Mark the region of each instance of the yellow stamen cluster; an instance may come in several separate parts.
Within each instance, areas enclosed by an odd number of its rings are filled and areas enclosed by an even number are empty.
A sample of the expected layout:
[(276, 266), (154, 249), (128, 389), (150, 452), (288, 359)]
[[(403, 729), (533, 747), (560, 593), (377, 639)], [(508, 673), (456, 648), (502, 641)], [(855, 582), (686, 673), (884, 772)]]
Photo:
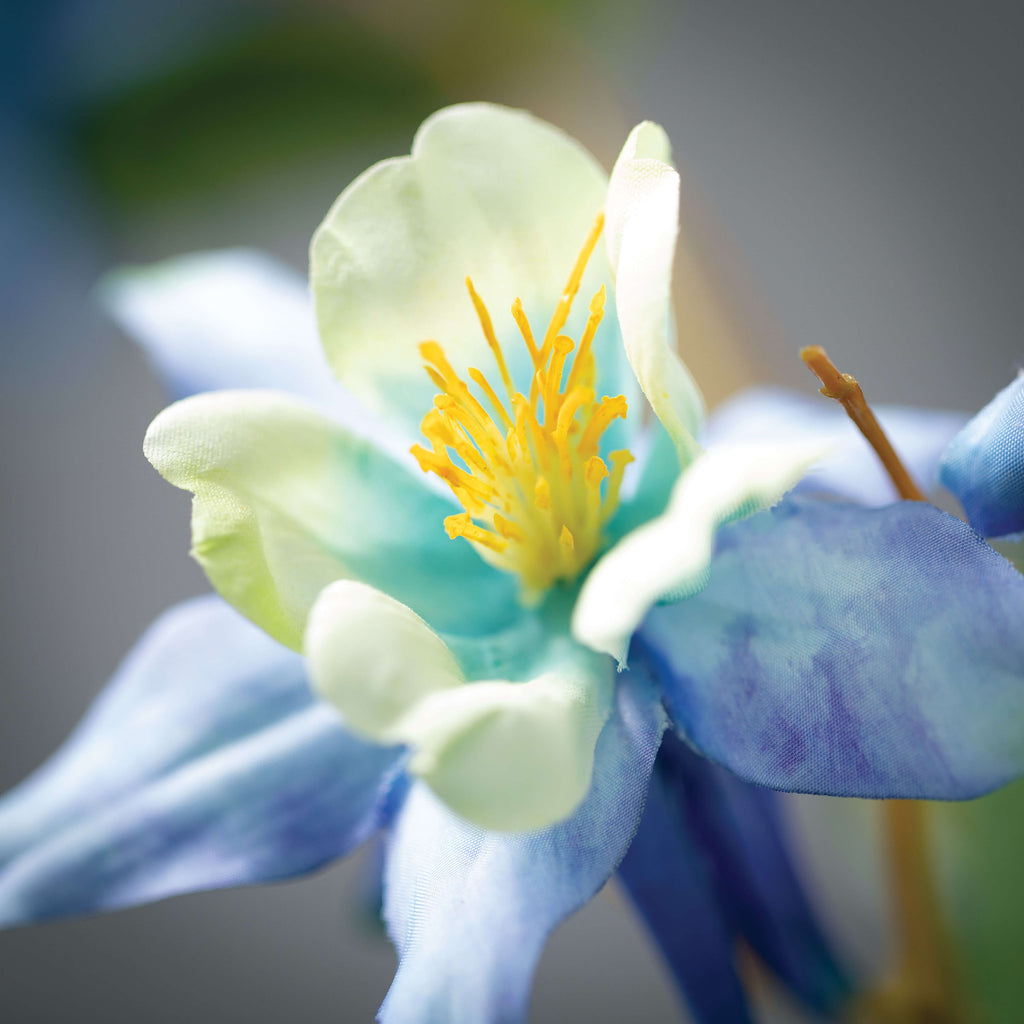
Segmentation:
[(598, 454), (601, 436), (614, 419), (627, 416), (625, 396), (597, 398), (594, 386), (597, 371), (591, 345), (605, 310), (604, 286), (593, 296), (579, 346), (562, 334), (591, 254), (603, 229), (603, 216), (599, 215), (582, 249), (541, 343), (537, 343), (518, 297), (510, 310), (528, 351), (533, 369), (528, 395), (516, 390), (487, 308), (468, 277), (467, 288), (502, 381), (503, 400), (477, 367), (466, 373), (479, 390), (479, 398), (455, 372), (436, 340), (420, 344), (426, 370), (440, 391), (421, 425), (431, 449), (416, 445), (412, 450), (424, 471), (435, 473), (449, 485), (466, 511), (444, 520), (449, 537), (468, 539), (490, 563), (520, 576), (526, 596), (537, 596), (557, 581), (575, 578), (599, 552), (604, 526), (616, 509), (624, 469), (634, 459), (626, 449), (609, 453), (608, 464)]

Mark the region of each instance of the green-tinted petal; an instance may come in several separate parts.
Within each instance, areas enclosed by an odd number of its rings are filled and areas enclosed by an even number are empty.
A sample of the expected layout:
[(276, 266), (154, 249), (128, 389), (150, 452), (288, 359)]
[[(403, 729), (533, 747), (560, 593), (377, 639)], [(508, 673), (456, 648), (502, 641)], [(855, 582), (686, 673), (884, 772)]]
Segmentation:
[(348, 726), (355, 732), (384, 743), (398, 740), (398, 723), (409, 710), (433, 692), (462, 684), (464, 679), (454, 656), (442, 640), (410, 608), (376, 589), (356, 581), (344, 580), (332, 584), (321, 593), (309, 616), (305, 640), (307, 666), (314, 689), (341, 711)]
[(664, 598), (680, 599), (701, 590), (707, 583), (715, 531), (721, 525), (776, 503), (827, 450), (818, 444), (722, 444), (701, 455), (677, 482), (665, 513), (629, 534), (597, 562), (584, 584), (574, 610), (572, 627), (575, 638), (593, 649), (609, 653), (623, 662), (631, 635), (651, 606)]
[(323, 587), (339, 578), (365, 579), (423, 613), (439, 629), (459, 634), (480, 632), (503, 626), (518, 615), (513, 580), (487, 567), (470, 548), (447, 539), (442, 519), (454, 509), (451, 503), (421, 485), (403, 466), (294, 398), (272, 392), (242, 391), (201, 394), (172, 405), (155, 419), (146, 436), (146, 455), (168, 481), (193, 493), (193, 553), (220, 594), (279, 641), (299, 650), (308, 611)]
[(625, 350), (644, 394), (676, 445), (682, 465), (688, 464), (700, 451), (695, 438), (703, 418), (703, 402), (695, 383), (674, 350), (671, 305), (671, 282), (679, 215), (679, 176), (669, 162), (670, 150), (667, 137), (661, 127), (646, 121), (633, 129), (613, 170), (606, 203), (606, 241), (614, 274), (619, 321)]
[[(605, 200), (607, 176), (593, 158), (567, 135), (528, 114), (486, 104), (468, 104), (442, 110), (426, 121), (416, 136), (411, 156), (383, 161), (368, 170), (341, 194), (314, 237), (311, 250), (311, 278), (319, 326), (328, 359), (343, 384), (375, 408), (417, 429), (437, 390), (423, 371), (417, 344), (428, 339), (439, 341), (458, 374), (475, 365), (498, 384), (497, 371), (464, 284), (467, 274), (488, 306), (519, 388), (528, 388), (530, 377), (516, 374), (516, 366), (526, 367), (526, 350), (508, 310), (519, 296), (537, 334), (542, 335), (590, 228)], [(610, 269), (602, 246), (593, 255), (566, 332), (578, 341), (587, 313), (587, 301), (602, 283), (608, 286), (609, 308), (595, 343), (602, 388), (612, 391), (622, 362), (613, 309)]]
[(611, 663), (579, 648), (534, 651), (534, 662), (545, 669), (525, 681), (486, 680), (467, 683), (453, 653), (436, 633), (407, 607), (366, 585), (339, 581), (324, 591), (311, 613), (306, 636), (307, 661), (314, 688), (336, 706), (350, 727), (384, 744), (405, 743), (413, 750), (407, 769), (424, 779), (455, 812), (480, 826), (505, 832), (542, 828), (571, 814), (589, 791), (596, 739), (610, 710), (614, 681)]
[(421, 703), (404, 727), (416, 750), (409, 765), (456, 813), (485, 828), (501, 831), (523, 831), (543, 828), (570, 815), (583, 800), (590, 786), (596, 740), (609, 713), (614, 685), (612, 663), (603, 660), (587, 665), (563, 665), (526, 682), (487, 681), (438, 692)]

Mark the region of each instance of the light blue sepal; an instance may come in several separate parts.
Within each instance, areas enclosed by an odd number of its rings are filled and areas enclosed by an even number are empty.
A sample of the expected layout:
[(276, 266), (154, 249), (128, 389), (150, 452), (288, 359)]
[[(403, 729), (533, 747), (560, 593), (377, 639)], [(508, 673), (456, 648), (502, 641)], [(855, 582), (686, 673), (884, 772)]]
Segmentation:
[(577, 812), (563, 823), (529, 834), (505, 834), (481, 830), (457, 818), (420, 783), (414, 784), (390, 834), (385, 875), (385, 912), (389, 932), (400, 956), (398, 972), (378, 1017), (383, 1024), (514, 1024), (525, 1020), (532, 976), (546, 938), (558, 923), (589, 900), (604, 884), (625, 853), (638, 823), (665, 719), (650, 679), (635, 673), (620, 677), (615, 710), (598, 739), (591, 792)]
[[(883, 506), (898, 500), (895, 489), (873, 451), (838, 404), (819, 395), (774, 388), (754, 388), (741, 392), (712, 411), (699, 438), (704, 445), (760, 440), (787, 442), (813, 438), (833, 445), (832, 450), (797, 487), (797, 491), (830, 493), (869, 506)], [(947, 445), (968, 419), (963, 413), (885, 406), (874, 407), (879, 421), (914, 480), (928, 493), (938, 485), (939, 461)]]
[(306, 872), (342, 854), (376, 830), (385, 812), (385, 798), (401, 758), (400, 752), (360, 742), (342, 728), (334, 710), (312, 698), (299, 657), (281, 647), (215, 597), (203, 597), (177, 606), (156, 622), (135, 647), (88, 715), (53, 759), (0, 802), (0, 926), (121, 907), (191, 891), (261, 882)]
[(144, 267), (123, 267), (103, 277), (98, 290), (99, 299), (116, 322), (148, 354), (174, 399), (207, 390), (247, 388), (274, 388), (312, 400), (326, 408), (336, 406), (345, 395), (331, 374), (319, 342), (307, 282), (296, 271), (255, 250), (235, 249), (185, 255)]
[(706, 755), (750, 781), (782, 790), (875, 798), (968, 799), (998, 787), (1024, 771), (1024, 578), (963, 522), (927, 504), (906, 501), (879, 511), (796, 498), (721, 531), (708, 589), (690, 599), (652, 610), (635, 641), (658, 667), (670, 712), (682, 732)]
[(972, 526), (986, 537), (1006, 537), (1024, 532), (1024, 371), (1005, 388), (955, 437), (942, 457), (941, 480), (960, 500)]

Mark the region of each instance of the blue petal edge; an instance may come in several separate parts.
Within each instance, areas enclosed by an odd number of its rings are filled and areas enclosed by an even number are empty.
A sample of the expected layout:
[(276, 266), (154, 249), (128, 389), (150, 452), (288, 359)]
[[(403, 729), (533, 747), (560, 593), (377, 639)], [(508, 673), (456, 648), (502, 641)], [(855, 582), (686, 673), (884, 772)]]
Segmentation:
[(550, 828), (526, 835), (485, 832), (452, 815), (421, 783), (414, 784), (389, 836), (385, 882), (385, 911), (389, 932), (400, 956), (398, 972), (377, 1019), (386, 1024), (509, 1024), (525, 1020), (531, 982), (544, 942), (555, 926), (587, 901), (603, 886), (625, 853), (638, 824), (666, 716), (648, 677), (632, 672), (620, 678), (615, 711), (599, 737), (591, 792), (571, 818)]
[(943, 484), (958, 497), (972, 526), (986, 537), (1003, 537), (1020, 534), (1024, 529), (1024, 372), (1000, 392), (953, 440), (943, 456), (940, 473)]
[(314, 698), (307, 687), (301, 658), (274, 642), (219, 600), (208, 596), (183, 603), (162, 616), (141, 639), (75, 732), (48, 763), (0, 802), (0, 926), (122, 907), (191, 891), (279, 879), (309, 871), (341, 855), (375, 831), (387, 815), (389, 793), (402, 752), (363, 743), (344, 731), (334, 711)]
[(976, 797), (1022, 774), (1024, 761), (1024, 577), (965, 524), (929, 505), (907, 502), (877, 511), (797, 499), (722, 530), (708, 588), (692, 599), (652, 610), (637, 635), (647, 663), (656, 667), (668, 707), (680, 731), (703, 753), (750, 781), (776, 789), (843, 796), (960, 799)]

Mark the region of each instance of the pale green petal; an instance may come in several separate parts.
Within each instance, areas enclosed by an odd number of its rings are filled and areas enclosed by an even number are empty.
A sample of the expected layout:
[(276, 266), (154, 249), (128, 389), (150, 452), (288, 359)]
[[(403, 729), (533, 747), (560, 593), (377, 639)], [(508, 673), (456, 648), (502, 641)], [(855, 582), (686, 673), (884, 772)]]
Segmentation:
[(591, 781), (595, 743), (610, 710), (614, 685), (612, 664), (603, 659), (588, 665), (563, 665), (526, 682), (486, 681), (438, 692), (421, 703), (402, 726), (415, 751), (408, 768), (423, 779), (457, 813), (484, 828), (501, 831), (524, 831), (542, 828), (570, 815), (587, 795)]
[(405, 714), (428, 695), (465, 682), (453, 653), (419, 616), (405, 605), (364, 583), (347, 580), (330, 584), (319, 597), (308, 619), (304, 648), (310, 680), (316, 692), (339, 709), (351, 730), (382, 743), (397, 742), (402, 738), (396, 727)]
[(278, 640), (299, 650), (307, 615), (321, 589), (339, 578), (359, 578), (381, 588), (425, 615), (435, 627), (451, 633), (479, 633), (504, 626), (518, 616), (513, 579), (486, 566), (470, 547), (447, 539), (442, 520), (455, 509), (453, 503), (424, 487), (405, 467), (298, 400), (275, 392), (225, 391), (193, 396), (167, 408), (151, 424), (144, 443), (147, 457), (169, 482), (194, 493), (192, 523), (193, 553), (223, 597)]
[(615, 278), (619, 322), (625, 350), (643, 392), (676, 445), (681, 465), (686, 466), (701, 451), (695, 439), (703, 419), (703, 403), (699, 390), (674, 349), (671, 303), (671, 284), (679, 215), (679, 176), (669, 162), (670, 150), (667, 137), (661, 127), (646, 121), (633, 129), (613, 171), (606, 202), (606, 243)]
[(774, 442), (716, 446), (699, 457), (677, 482), (665, 513), (627, 535), (598, 561), (584, 583), (573, 614), (572, 633), (577, 640), (595, 650), (605, 652), (624, 663), (630, 638), (649, 609), (661, 599), (680, 600), (701, 590), (707, 584), (716, 528), (774, 504), (803, 477), (810, 466), (828, 452), (828, 446), (808, 443), (785, 445)]
[[(500, 379), (463, 282), (469, 274), (487, 305), (520, 390), (528, 387), (530, 378), (515, 371), (526, 366), (526, 351), (509, 312), (514, 298), (521, 297), (536, 334), (542, 335), (593, 221), (604, 206), (607, 174), (580, 145), (557, 129), (525, 113), (482, 103), (445, 108), (426, 121), (415, 138), (412, 156), (387, 160), (369, 169), (341, 194), (314, 236), (311, 249), (311, 279), (320, 331), (330, 364), (343, 384), (377, 411), (397, 417), (416, 430), (437, 389), (423, 371), (418, 343), (430, 339), (440, 342), (457, 373), (475, 365), (500, 388)], [(602, 283), (608, 286), (609, 307), (594, 347), (601, 375), (599, 386), (613, 395), (623, 363), (616, 325), (610, 270), (603, 246), (596, 247), (566, 332), (578, 341), (591, 296)]]
[(407, 769), (420, 777), (457, 813), (488, 830), (521, 831), (544, 827), (571, 814), (589, 790), (596, 740), (610, 709), (614, 684), (612, 663), (582, 649), (552, 651), (548, 637), (533, 654), (533, 661), (547, 669), (524, 682), (496, 680), (466, 682), (455, 655), (427, 624), (404, 605), (364, 584), (342, 581), (329, 586), (319, 598), (309, 618), (305, 651), (313, 687), (338, 709), (351, 729), (383, 744), (407, 744), (412, 750)]

